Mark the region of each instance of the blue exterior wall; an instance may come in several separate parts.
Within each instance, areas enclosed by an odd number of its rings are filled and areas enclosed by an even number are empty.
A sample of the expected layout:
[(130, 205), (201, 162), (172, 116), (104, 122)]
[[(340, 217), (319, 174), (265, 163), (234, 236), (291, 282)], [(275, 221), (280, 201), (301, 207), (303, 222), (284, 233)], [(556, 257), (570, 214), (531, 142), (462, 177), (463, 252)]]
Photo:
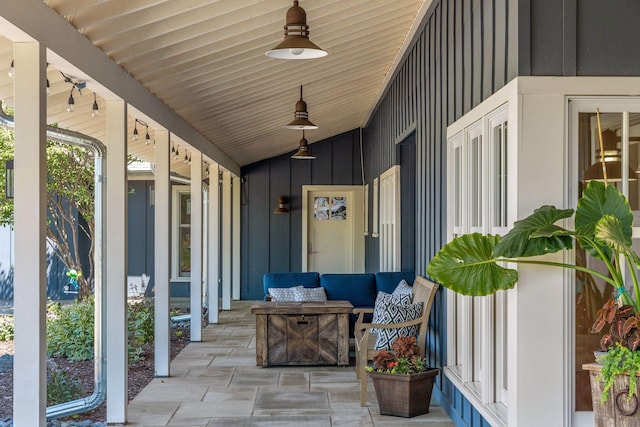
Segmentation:
[[(242, 180), (241, 203), (241, 299), (262, 299), (264, 295), (262, 279), (266, 272), (300, 272), (302, 268), (302, 185), (362, 185), (360, 146), (360, 131), (356, 129), (310, 145), (312, 153), (316, 156), (315, 160), (294, 160), (290, 158), (293, 152), (246, 166), (241, 169)], [(276, 215), (272, 213), (277, 206), (278, 195), (290, 197), (289, 214)]]

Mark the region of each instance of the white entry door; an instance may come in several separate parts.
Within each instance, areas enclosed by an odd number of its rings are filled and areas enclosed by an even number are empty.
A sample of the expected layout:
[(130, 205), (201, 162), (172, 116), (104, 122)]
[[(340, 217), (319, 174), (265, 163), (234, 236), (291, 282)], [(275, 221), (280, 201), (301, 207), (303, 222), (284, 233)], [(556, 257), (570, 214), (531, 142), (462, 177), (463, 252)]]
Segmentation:
[(322, 273), (355, 273), (364, 271), (364, 194), (362, 186), (303, 186), (303, 258), (302, 271), (314, 271)]

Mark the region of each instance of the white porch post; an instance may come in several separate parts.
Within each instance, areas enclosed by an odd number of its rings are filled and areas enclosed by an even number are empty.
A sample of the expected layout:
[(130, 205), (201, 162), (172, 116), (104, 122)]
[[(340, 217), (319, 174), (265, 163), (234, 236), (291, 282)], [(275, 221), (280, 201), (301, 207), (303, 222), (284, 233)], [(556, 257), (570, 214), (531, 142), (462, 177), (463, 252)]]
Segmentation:
[(106, 120), (107, 124), (106, 189), (106, 230), (105, 234), (106, 248), (106, 281), (105, 292), (108, 310), (105, 314), (107, 327), (107, 415), (107, 423), (125, 423), (127, 419), (128, 362), (127, 357), (127, 294), (126, 289), (127, 273), (127, 104), (121, 100), (109, 100), (107, 104)]
[(17, 426), (44, 426), (46, 406), (46, 341), (45, 332), (46, 272), (46, 190), (45, 181), (47, 172), (45, 144), (46, 108), (46, 56), (45, 47), (38, 43), (15, 43), (14, 48), (15, 75), (14, 80), (15, 120), (15, 184), (14, 213), (15, 223), (14, 306), (15, 319), (13, 406), (13, 424)]
[(222, 207), (223, 212), (222, 215), (223, 220), (222, 231), (222, 262), (223, 266), (222, 281), (222, 310), (230, 310), (232, 270), (232, 249), (231, 234), (232, 220), (231, 222), (232, 208), (231, 173), (224, 169), (222, 176), (223, 176), (222, 189), (223, 194)]
[(219, 260), (220, 254), (220, 235), (219, 231), (220, 225), (220, 210), (219, 197), (220, 193), (219, 178), (219, 165), (213, 161), (209, 167), (209, 200), (208, 257), (208, 287), (209, 323), (217, 324), (219, 321), (219, 302), (220, 270)]
[(190, 297), (191, 319), (190, 324), (191, 342), (200, 342), (202, 338), (202, 302), (203, 298), (202, 293), (202, 270), (203, 257), (202, 253), (203, 213), (202, 174), (202, 152), (194, 150), (191, 156), (191, 226), (190, 235), (191, 243), (190, 260), (191, 264), (190, 279)]
[(156, 131), (154, 201), (154, 307), (155, 311), (154, 340), (155, 352), (154, 361), (155, 377), (168, 377), (170, 373), (170, 324), (169, 315), (170, 293), (170, 214), (171, 210), (170, 201), (170, 162), (169, 145), (170, 136), (167, 130)]
[(241, 293), (240, 290), (240, 247), (240, 195), (241, 185), (240, 178), (236, 176), (233, 176), (232, 181), (232, 209), (233, 213), (232, 224), (232, 298), (235, 300), (240, 300)]

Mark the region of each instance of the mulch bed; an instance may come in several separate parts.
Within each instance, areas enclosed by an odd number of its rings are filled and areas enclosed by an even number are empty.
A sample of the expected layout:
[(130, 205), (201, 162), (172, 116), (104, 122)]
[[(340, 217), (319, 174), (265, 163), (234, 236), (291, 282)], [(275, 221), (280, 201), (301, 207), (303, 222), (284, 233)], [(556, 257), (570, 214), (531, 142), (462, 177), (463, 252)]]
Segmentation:
[[(128, 398), (130, 402), (154, 377), (154, 347), (153, 343), (144, 345), (142, 354), (144, 360), (129, 363), (128, 390)], [(71, 362), (62, 357), (54, 357), (54, 361), (57, 367), (73, 375), (83, 386), (87, 396), (93, 392), (94, 380), (94, 361)], [(12, 417), (13, 403), (13, 370), (7, 370), (0, 373), (0, 419)], [(189, 342), (190, 338), (190, 329), (172, 329), (170, 356), (172, 360)], [(97, 408), (91, 411), (74, 417), (76, 419), (90, 419), (94, 421), (106, 421), (106, 402)], [(0, 342), (0, 357), (6, 354), (13, 355), (13, 341)]]

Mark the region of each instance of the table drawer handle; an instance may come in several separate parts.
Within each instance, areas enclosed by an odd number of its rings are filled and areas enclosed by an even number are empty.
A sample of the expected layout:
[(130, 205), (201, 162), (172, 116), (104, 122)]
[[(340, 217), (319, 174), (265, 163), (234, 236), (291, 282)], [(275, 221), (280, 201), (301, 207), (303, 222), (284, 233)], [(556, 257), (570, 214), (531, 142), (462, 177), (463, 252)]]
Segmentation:
[(308, 325), (309, 323), (309, 321), (304, 321), (301, 320), (297, 321), (297, 324), (300, 325)]

